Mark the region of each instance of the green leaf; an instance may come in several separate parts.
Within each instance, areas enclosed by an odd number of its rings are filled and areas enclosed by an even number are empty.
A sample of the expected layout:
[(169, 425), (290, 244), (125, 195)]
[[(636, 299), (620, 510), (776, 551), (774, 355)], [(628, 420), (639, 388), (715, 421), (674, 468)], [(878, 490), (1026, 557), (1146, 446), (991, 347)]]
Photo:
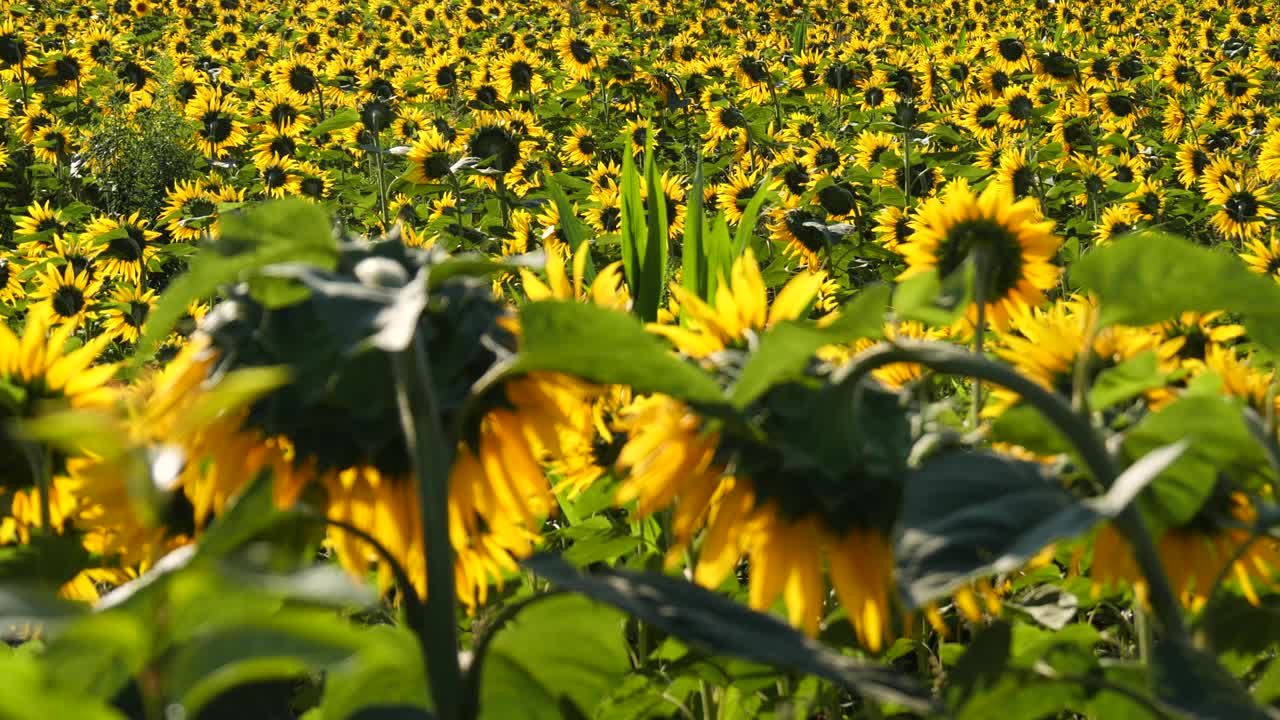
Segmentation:
[(639, 297), (642, 291), (643, 265), (648, 239), (648, 232), (643, 201), (641, 195), (639, 174), (637, 170), (629, 132), (624, 131), (622, 141), (624, 149), (622, 166), (619, 179), (620, 201), (620, 220), (623, 267), (628, 285), (637, 296), (636, 312), (646, 319), (639, 307)]
[(129, 683), (130, 678), (143, 669), (150, 657), (154, 640), (148, 622), (138, 615), (121, 611), (109, 611), (86, 616), (52, 636), (41, 656), (47, 667), (57, 668), (57, 674), (49, 679), (52, 685), (69, 694), (110, 699)]
[(51, 684), (49, 667), (41, 662), (31, 653), (8, 652), (0, 649), (0, 716), (6, 720), (59, 720), (72, 717), (78, 720), (125, 720), (125, 716), (98, 699), (70, 693)]
[(666, 215), (665, 195), (656, 165), (656, 153), (653, 148), (653, 134), (650, 129), (646, 143), (644, 175), (647, 188), (646, 221), (648, 237), (639, 254), (641, 264), (636, 297), (637, 312), (643, 320), (651, 322), (656, 321), (666, 283), (666, 275), (669, 250), (667, 233), (669, 220)]
[(69, 531), (64, 534), (33, 534), (27, 544), (0, 547), (0, 581), (7, 583), (29, 583), (55, 589), (74, 578), (83, 569), (95, 566), (89, 554), (82, 544), (82, 536), (78, 533)]
[(12, 637), (10, 630), (18, 630), (20, 636), (25, 626), (33, 625), (40, 626), (47, 632), (84, 615), (88, 611), (85, 606), (58, 598), (54, 588), (43, 588), (11, 583), (0, 584), (0, 638)]
[(212, 296), (220, 286), (236, 281), (270, 264), (294, 261), (307, 262), (329, 270), (335, 267), (337, 248), (327, 212), (319, 206), (297, 199), (265, 203), (248, 211), (223, 215), (220, 240), (211, 249), (198, 253), (191, 259), (186, 272), (173, 280), (150, 313), (132, 363), (139, 365), (152, 357), (159, 342), (165, 338), (181, 318), (190, 302)]
[(608, 569), (583, 576), (557, 556), (542, 554), (526, 560), (523, 565), (557, 585), (573, 590), (622, 610), (672, 636), (713, 653), (766, 664), (824, 678), (878, 700), (925, 712), (935, 709), (927, 694), (909, 678), (880, 665), (841, 655), (808, 638), (772, 615), (761, 613), (681, 579), (660, 574)]
[[(356, 717), (376, 718), (380, 708), (395, 707), (407, 712), (411, 708), (422, 714), (431, 707), (421, 649), (416, 638), (403, 625), (393, 626), (374, 626), (365, 630), (364, 648), (349, 661), (329, 670), (326, 674), (317, 720), (349, 720)], [(421, 718), (422, 715), (405, 714), (404, 718)], [(396, 716), (386, 715), (387, 720)]]
[(530, 720), (591, 717), (594, 710), (631, 668), (622, 632), (626, 617), (616, 610), (580, 596), (559, 595), (530, 603), (500, 629), (488, 647), (481, 667), (473, 670), (480, 672), (480, 719), (526, 718)]
[(1244, 421), (1240, 401), (1221, 395), (1186, 395), (1156, 413), (1147, 416), (1128, 432), (1123, 443), (1124, 455), (1129, 458), (1138, 458), (1156, 448), (1184, 439), (1191, 443), (1187, 452), (1163, 472), (1145, 491), (1139, 501), (1148, 528), (1157, 537), (1167, 529), (1185, 524), (1197, 513), (1211, 494), (1220, 471), (1244, 481), (1252, 474), (1269, 474), (1269, 465), (1262, 450), (1252, 438)]
[[(682, 264), (681, 277), (683, 288), (689, 293), (705, 301), (709, 301), (709, 289), (708, 272), (710, 265), (708, 249), (704, 241), (707, 230), (704, 214), (703, 199), (704, 178), (701, 157), (698, 158), (693, 181), (688, 194), (683, 243), (681, 250)], [(688, 309), (682, 305), (681, 310), (682, 324), (688, 324)]]
[(741, 257), (749, 246), (753, 234), (764, 203), (773, 194), (768, 190), (769, 178), (767, 174), (761, 180), (756, 191), (744, 210), (735, 232), (734, 257)]
[(597, 383), (631, 385), (636, 393), (659, 392), (688, 401), (713, 405), (723, 404), (723, 398), (718, 383), (703, 371), (676, 358), (659, 338), (646, 332), (634, 316), (588, 304), (550, 300), (526, 304), (520, 310), (523, 346), (511, 371), (554, 370), (579, 376)]
[(1083, 707), (1092, 691), (1079, 681), (1096, 673), (1099, 664), (1092, 648), (1100, 637), (1095, 629), (1086, 625), (1073, 625), (1056, 632), (999, 621), (979, 632), (949, 674), (951, 683), (944, 695), (959, 720), (974, 720), (997, 717), (1013, 720), (1034, 720), (1045, 717), (1056, 717), (1064, 711)]
[(170, 696), (180, 698), (189, 715), (198, 715), (200, 708), (221, 693), (239, 685), (270, 679), (290, 679), (302, 674), (334, 667), (350, 658), (365, 644), (364, 634), (347, 624), (331, 612), (293, 609), (271, 617), (246, 618), (241, 622), (213, 626), (196, 632), (176, 653), (166, 668), (166, 690)]
[(1164, 386), (1168, 376), (1159, 370), (1155, 351), (1146, 351), (1112, 368), (1107, 369), (1098, 374), (1089, 391), (1089, 406), (1096, 410), (1101, 410), (1136, 397), (1149, 390)]
[(731, 398), (736, 407), (743, 408), (762, 395), (773, 385), (800, 377), (818, 350), (826, 345), (847, 343), (859, 338), (875, 337), (881, 334), (883, 317), (889, 294), (888, 286), (878, 285), (866, 290), (845, 306), (836, 322), (826, 327), (818, 327), (810, 322), (790, 321), (780, 323), (765, 333), (761, 338), (758, 349), (754, 351), (732, 389)]
[(1073, 283), (1096, 293), (1101, 299), (1099, 321), (1102, 327), (1116, 324), (1145, 325), (1165, 321), (1184, 312), (1207, 312), (1228, 309), (1243, 315), (1251, 338), (1270, 349), (1280, 348), (1280, 286), (1265, 277), (1252, 272), (1234, 255), (1201, 247), (1181, 238), (1150, 230), (1134, 232), (1088, 253), (1073, 268), (1070, 276)]
[(732, 266), (736, 258), (733, 252), (733, 245), (724, 214), (720, 212), (711, 223), (705, 239), (707, 250), (706, 254), (708, 263), (706, 271), (707, 283), (707, 299), (714, 308), (714, 299), (721, 280), (727, 282), (731, 276)]
[(313, 138), (329, 133), (346, 129), (355, 125), (360, 122), (359, 113), (354, 109), (345, 109), (335, 113), (318, 124), (310, 130), (309, 136)]
[(1153, 679), (1156, 697), (1190, 717), (1204, 720), (1230, 718), (1234, 720), (1266, 720), (1270, 716), (1250, 698), (1248, 694), (1225, 669), (1209, 655), (1174, 638), (1167, 638), (1156, 644), (1152, 659)]
[[(559, 225), (569, 249), (567, 262), (571, 262), (579, 248), (588, 238), (572, 206), (560, 185), (554, 178), (549, 178), (547, 182), (547, 188), (558, 210)], [(584, 280), (589, 283), (594, 279), (595, 275), (594, 265), (588, 255), (584, 276)]]
[(994, 442), (1003, 442), (1022, 447), (1040, 455), (1050, 456), (1072, 451), (1072, 446), (1057, 427), (1050, 422), (1035, 408), (1025, 403), (1019, 403), (1007, 409), (991, 423), (989, 437)]
[(914, 320), (936, 327), (948, 327), (964, 314), (972, 300), (974, 269), (973, 262), (966, 260), (962, 267), (941, 279), (935, 268), (909, 278), (898, 285), (893, 294), (893, 308), (899, 317), (906, 320)]
[(949, 593), (976, 577), (1017, 570), (1052, 542), (1082, 535), (1103, 519), (1117, 516), (1157, 474), (1178, 458), (1186, 446), (1178, 444), (1157, 449), (1122, 473), (1105, 496), (1083, 500), (1077, 499), (1054, 479), (1044, 476), (1041, 466), (1004, 457), (989, 451), (951, 452), (931, 458), (907, 477), (899, 534), (894, 547), (900, 592), (910, 607), (919, 607)]

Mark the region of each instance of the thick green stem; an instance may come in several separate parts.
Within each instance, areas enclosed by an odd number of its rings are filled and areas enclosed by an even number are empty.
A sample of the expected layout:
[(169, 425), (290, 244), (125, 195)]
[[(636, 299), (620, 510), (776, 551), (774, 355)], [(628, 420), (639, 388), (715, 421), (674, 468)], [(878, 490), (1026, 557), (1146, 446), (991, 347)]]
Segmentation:
[[(1087, 418), (1073, 411), (1068, 401), (1024, 376), (1008, 365), (979, 356), (948, 343), (900, 340), (895, 343), (881, 343), (865, 352), (842, 373), (841, 381), (857, 382), (877, 368), (900, 362), (916, 363), (942, 373), (980, 378), (1013, 391), (1053, 423), (1074, 446), (1089, 471), (1103, 487), (1111, 487), (1117, 474), (1107, 449)], [(1135, 506), (1131, 505), (1112, 521), (1128, 542), (1148, 584), (1150, 603), (1161, 629), (1168, 634), (1185, 640), (1188, 636), (1180, 605), (1161, 562), (1152, 537)], [(860, 393), (855, 392), (855, 404), (860, 398)]]
[(417, 480), (418, 503), (427, 563), (426, 574), (428, 591), (421, 616), (413, 619), (413, 627), (425, 654), (429, 680), (438, 718), (442, 720), (460, 720), (463, 688), (459, 662), (455, 603), (454, 560), (448, 529), (448, 476), (452, 461), (452, 446), (444, 437), (426, 350), (420, 338), (415, 338), (413, 346), (393, 356), (397, 398), (402, 426)]

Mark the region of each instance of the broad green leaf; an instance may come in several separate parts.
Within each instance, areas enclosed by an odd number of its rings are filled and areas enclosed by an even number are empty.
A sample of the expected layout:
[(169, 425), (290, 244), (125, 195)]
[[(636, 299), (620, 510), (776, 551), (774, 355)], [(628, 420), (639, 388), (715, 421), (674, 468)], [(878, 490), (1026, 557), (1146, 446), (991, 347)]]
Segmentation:
[(1219, 471), (1243, 481), (1269, 473), (1269, 465), (1262, 450), (1253, 439), (1243, 419), (1241, 406), (1238, 400), (1220, 395), (1187, 395), (1142, 420), (1127, 433), (1123, 445), (1124, 454), (1129, 458), (1138, 458), (1156, 448), (1184, 439), (1190, 443), (1189, 449), (1148, 487), (1138, 502), (1149, 529), (1157, 537), (1169, 528), (1179, 526), (1192, 519), (1212, 493)]
[(1007, 409), (991, 423), (989, 437), (992, 442), (1003, 442), (1022, 447), (1039, 455), (1050, 456), (1068, 452), (1073, 448), (1057, 427), (1050, 422), (1035, 408), (1025, 403), (1019, 403)]
[(106, 699), (114, 697), (149, 660), (154, 640), (147, 620), (138, 615), (122, 611), (108, 611), (85, 616), (51, 637), (41, 657), (47, 667), (56, 668), (58, 672), (50, 678), (50, 684), (73, 696), (91, 696)]
[(658, 573), (608, 569), (583, 576), (557, 556), (543, 554), (525, 560), (524, 565), (551, 582), (620, 609), (670, 635), (715, 654), (739, 658), (824, 678), (873, 698), (923, 712), (935, 709), (927, 694), (909, 678), (887, 668), (839, 654), (810, 639), (772, 615), (758, 612), (686, 581)]
[(152, 357), (159, 342), (169, 334), (192, 301), (210, 297), (222, 286), (247, 276), (270, 264), (301, 260), (330, 270), (335, 265), (337, 246), (327, 213), (319, 206), (300, 200), (268, 202), (245, 212), (226, 214), (221, 221), (222, 228), (216, 251), (210, 248), (193, 256), (185, 272), (172, 281), (150, 313), (132, 362), (139, 365)]
[(1273, 659), (1268, 665), (1251, 689), (1251, 693), (1255, 701), (1262, 704), (1271, 704), (1280, 698), (1280, 662)]
[(707, 295), (709, 303), (714, 307), (714, 299), (721, 281), (727, 282), (731, 276), (732, 266), (736, 258), (726, 219), (723, 213), (719, 213), (710, 223), (705, 239), (707, 250), (706, 254), (708, 265), (706, 272), (707, 280)]
[(900, 283), (894, 291), (892, 304), (895, 312), (901, 319), (918, 321), (934, 327), (948, 327), (964, 314), (971, 303), (974, 271), (972, 262), (966, 261), (960, 269), (941, 279), (934, 269), (916, 275)]
[(221, 693), (239, 685), (270, 679), (291, 679), (301, 674), (334, 667), (352, 657), (365, 643), (364, 634), (331, 612), (291, 609), (271, 617), (246, 618), (243, 622), (213, 626), (196, 632), (175, 654), (166, 668), (166, 691), (171, 697), (180, 698), (189, 715), (197, 715), (201, 707)]
[(587, 304), (563, 301), (542, 301), (527, 304), (520, 309), (523, 344), (511, 372), (525, 372), (535, 370), (552, 370), (569, 373), (598, 383), (630, 385), (637, 393), (660, 392), (683, 400), (714, 405), (723, 403), (720, 387), (715, 380), (699, 369), (676, 358), (659, 338), (646, 332), (640, 322), (631, 315)]
[(556, 720), (567, 717), (587, 718), (631, 668), (622, 632), (626, 617), (616, 610), (580, 596), (560, 595), (530, 603), (497, 631), (484, 656), (482, 666), (471, 671), (480, 673), (480, 720), (516, 718)]
[(1156, 697), (1191, 718), (1210, 720), (1229, 718), (1233, 720), (1265, 720), (1271, 716), (1252, 701), (1246, 690), (1211, 656), (1175, 638), (1166, 638), (1156, 644), (1152, 660), (1153, 680)]
[[(406, 712), (411, 708), (422, 714), (431, 708), (420, 644), (404, 626), (375, 626), (365, 630), (365, 646), (349, 661), (327, 672), (316, 720), (349, 720), (355, 717), (376, 718), (380, 708), (396, 707)], [(422, 717), (406, 713), (405, 718)]]
[(343, 130), (353, 126), (360, 122), (359, 113), (354, 109), (344, 109), (335, 113), (318, 124), (309, 132), (310, 137), (318, 137), (327, 133)]
[(1090, 388), (1088, 397), (1090, 407), (1096, 410), (1101, 410), (1136, 397), (1149, 390), (1164, 386), (1168, 376), (1159, 370), (1155, 351), (1146, 351), (1116, 366), (1105, 370), (1098, 374)]
[[(1229, 666), (1247, 669), (1253, 665), (1259, 657), (1271, 652), (1280, 642), (1280, 599), (1273, 595), (1262, 597), (1259, 605), (1254, 605), (1236, 591), (1229, 588), (1224, 590), (1204, 609), (1205, 615), (1198, 621), (1208, 641), (1207, 647), (1217, 654), (1219, 660)], [(1233, 579), (1230, 575), (1225, 579), (1229, 584)]]
[(843, 308), (840, 317), (828, 327), (820, 327), (808, 322), (789, 321), (780, 323), (761, 336), (759, 347), (754, 351), (732, 389), (731, 398), (736, 407), (742, 408), (766, 392), (773, 384), (793, 380), (801, 375), (819, 349), (827, 345), (847, 343), (859, 338), (875, 337), (880, 334), (889, 292), (887, 286), (875, 286), (865, 291)]
[(0, 716), (6, 720), (59, 720), (72, 717), (78, 720), (125, 720), (125, 715), (110, 707), (100, 699), (70, 693), (53, 685), (49, 676), (51, 669), (31, 653), (10, 652), (6, 649), (0, 649)]
[(47, 589), (56, 589), (72, 579), (82, 570), (95, 565), (88, 551), (83, 547), (81, 535), (73, 530), (62, 534), (33, 533), (28, 543), (20, 545), (12, 545), (0, 548), (0, 580), (6, 584), (29, 584), (33, 588), (42, 586)]
[(34, 626), (42, 628), (46, 632), (64, 625), (84, 615), (88, 611), (85, 606), (62, 599), (56, 595), (56, 588), (33, 586), (7, 582), (0, 586), (0, 639), (24, 636), (27, 628)]
[(1233, 254), (1198, 246), (1187, 240), (1155, 231), (1146, 230), (1129, 234), (1112, 243), (1089, 252), (1072, 269), (1070, 276), (1073, 283), (1097, 294), (1100, 300), (1100, 325), (1145, 325), (1169, 320), (1186, 311), (1202, 312), (1228, 310), (1242, 314), (1252, 339), (1272, 349), (1280, 348), (1280, 287), (1269, 279), (1252, 272)]
[(1010, 459), (988, 451), (952, 452), (931, 458), (907, 477), (899, 534), (895, 544), (898, 584), (903, 597), (911, 607), (918, 607), (949, 593), (975, 577), (1017, 570), (1051, 543), (1085, 534), (1099, 521), (1117, 516), (1158, 473), (1175, 461), (1185, 448), (1177, 444), (1155, 450), (1120, 476), (1106, 495), (1085, 500), (1077, 499), (1052, 478), (1046, 477), (1039, 465)]
[(1086, 625), (1074, 625), (1055, 632), (999, 621), (978, 632), (949, 674), (951, 683), (945, 692), (947, 702), (959, 720), (999, 717), (1011, 720), (1033, 720), (1084, 707), (1092, 691), (1074, 678), (1085, 678), (1096, 671), (1099, 664), (1092, 649), (1099, 637), (1096, 630)]

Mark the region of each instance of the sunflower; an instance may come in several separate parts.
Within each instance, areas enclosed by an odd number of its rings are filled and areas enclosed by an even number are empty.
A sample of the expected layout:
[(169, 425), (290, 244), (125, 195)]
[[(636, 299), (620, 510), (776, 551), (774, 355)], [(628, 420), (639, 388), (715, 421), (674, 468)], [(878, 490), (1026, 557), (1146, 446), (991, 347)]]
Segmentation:
[(162, 212), (162, 218), (166, 219), (166, 229), (173, 240), (177, 242), (189, 242), (201, 239), (208, 228), (211, 232), (215, 224), (218, 205), (221, 200), (217, 194), (193, 181), (178, 181), (167, 193), (165, 207)]
[(889, 205), (881, 209), (876, 215), (876, 226), (875, 231), (877, 240), (888, 250), (896, 252), (901, 245), (909, 241), (913, 232), (909, 215), (900, 207)]
[(1126, 204), (1108, 206), (1102, 211), (1101, 218), (1095, 230), (1095, 237), (1098, 243), (1105, 243), (1134, 230), (1138, 220), (1137, 216), (1132, 207)]
[(40, 314), (48, 325), (77, 327), (85, 320), (94, 301), (103, 284), (101, 279), (91, 279), (88, 271), (77, 272), (70, 263), (60, 268), (52, 268), (38, 277), (37, 290), (31, 295), (32, 303), (30, 310), (36, 314)]
[(755, 195), (762, 190), (757, 173), (737, 169), (733, 171), (725, 181), (717, 187), (717, 206), (722, 209), (727, 222), (736, 225), (741, 222), (747, 206)]
[(899, 142), (899, 137), (884, 132), (864, 131), (857, 136), (853, 158), (855, 163), (864, 168), (869, 169), (878, 164), (884, 152), (897, 149)]
[(585, 217), (588, 224), (599, 233), (610, 235), (619, 234), (621, 227), (621, 206), (620, 195), (617, 190), (598, 190), (587, 197), (594, 205), (585, 212)]
[(691, 317), (687, 327), (651, 323), (647, 327), (649, 331), (667, 338), (683, 353), (695, 359), (706, 359), (727, 348), (746, 346), (748, 335), (761, 332), (779, 322), (798, 318), (808, 310), (826, 277), (823, 273), (803, 271), (793, 276), (770, 304), (760, 270), (752, 252), (749, 248), (733, 265), (730, 278), (722, 278), (711, 305), (678, 286), (671, 286), (671, 293)]
[(160, 252), (158, 241), (160, 233), (150, 228), (150, 221), (142, 218), (139, 210), (129, 216), (118, 220), (104, 216), (97, 218), (86, 227), (85, 236), (89, 243), (101, 249), (96, 256), (97, 266), (106, 277), (120, 279), (135, 285), (139, 284), (148, 267)]
[(500, 98), (507, 102), (517, 96), (537, 96), (546, 86), (541, 63), (535, 55), (523, 50), (514, 50), (494, 60), (490, 66), (496, 85), (500, 91)]
[(259, 114), (266, 117), (269, 124), (282, 135), (297, 136), (308, 128), (310, 121), (305, 97), (288, 88), (270, 88), (258, 96), (255, 105)]
[(304, 57), (295, 55), (278, 62), (272, 69), (272, 79), (276, 86), (289, 90), (301, 96), (307, 96), (318, 91), (320, 87), (316, 65)]
[(1161, 341), (1161, 351), (1162, 355), (1193, 369), (1201, 367), (1214, 348), (1223, 348), (1245, 335), (1246, 329), (1241, 325), (1227, 321), (1222, 311), (1205, 313), (1184, 312), (1176, 318), (1160, 324), (1156, 329)]
[(1249, 268), (1260, 274), (1268, 276), (1280, 283), (1280, 238), (1272, 231), (1269, 241), (1264, 243), (1261, 239), (1255, 239), (1247, 242), (1244, 251), (1239, 255)]
[(69, 230), (69, 225), (60, 208), (54, 208), (51, 201), (42, 202), (36, 201), (29, 206), (25, 215), (15, 218), (14, 238), (19, 240), (17, 251), (29, 260), (41, 260), (55, 244), (55, 240)]
[[(945, 278), (970, 258), (977, 263), (981, 284), (977, 289), (986, 306), (985, 314), (991, 324), (998, 329), (1006, 328), (1010, 318), (1045, 301), (1045, 292), (1057, 285), (1061, 269), (1052, 264), (1062, 240), (1053, 234), (1051, 221), (1041, 220), (1036, 200), (1028, 198), (1015, 202), (1006, 188), (992, 183), (977, 197), (964, 180), (956, 180), (939, 197), (929, 199), (916, 210), (911, 240), (898, 248), (909, 266), (898, 278), (905, 279), (933, 268)], [(977, 322), (977, 304), (967, 310), (969, 322)]]
[[(1087, 381), (1106, 370), (1147, 351), (1155, 351), (1166, 363), (1171, 354), (1167, 348), (1162, 348), (1160, 336), (1150, 329), (1111, 326), (1093, 334), (1091, 347), (1085, 347), (1097, 314), (1097, 306), (1086, 298), (1072, 296), (1055, 302), (1046, 308), (1027, 308), (1011, 319), (1010, 328), (998, 335), (994, 352), (1042, 387), (1070, 397), (1080, 353), (1087, 352)], [(1018, 394), (1003, 388), (993, 388), (990, 402), (983, 410), (984, 417), (996, 417), (1020, 402)]]
[[(847, 467), (787, 467), (780, 451), (755, 439), (729, 433), (677, 401), (662, 395), (640, 398), (622, 412), (619, 426), (627, 440), (618, 452), (617, 466), (625, 478), (616, 498), (619, 505), (635, 501), (641, 517), (672, 505), (672, 524), (677, 553), (691, 547), (699, 527), (706, 527), (692, 570), (694, 582), (707, 587), (719, 587), (745, 555), (749, 568), (749, 605), (756, 610), (768, 610), (781, 594), (790, 621), (812, 636), (817, 633), (827, 594), (823, 571), (824, 559), (839, 602), (843, 605), (863, 647), (878, 653), (892, 632), (890, 606), (893, 562), (887, 535), (893, 512), (879, 513), (871, 499), (886, 496), (871, 470), (855, 461)], [(818, 487), (841, 487), (840, 497), (823, 496)], [(875, 494), (867, 492), (873, 484), (882, 490)]]
[(263, 195), (272, 198), (280, 198), (286, 196), (293, 185), (293, 171), (296, 165), (295, 161), (290, 157), (283, 157), (273, 156), (254, 163), (258, 171)]
[[(1254, 542), (1240, 553), (1237, 548), (1250, 540), (1250, 528), (1256, 519), (1255, 503), (1243, 494), (1216, 489), (1194, 518), (1185, 525), (1168, 530), (1158, 539), (1157, 550), (1175, 591), (1186, 606), (1195, 612), (1204, 607), (1216, 579), (1221, 576), (1236, 585), (1250, 603), (1260, 604), (1256, 584), (1270, 585), (1280, 567), (1280, 550), (1273, 541), (1266, 539)], [(1094, 539), (1093, 561), (1090, 573), (1095, 596), (1128, 583), (1142, 602), (1146, 603), (1148, 587), (1144, 576), (1139, 570), (1127, 543), (1111, 524), (1105, 524)]]
[[(484, 166), (500, 175), (504, 175), (513, 169), (520, 161), (523, 155), (522, 151), (531, 149), (523, 146), (521, 139), (500, 116), (482, 116), (477, 124), (469, 131), (462, 142), (467, 155), (485, 162)], [(487, 184), (492, 183), (492, 176), (481, 175)]]
[(105, 304), (103, 330), (105, 334), (122, 342), (132, 343), (137, 341), (149, 314), (156, 302), (157, 297), (155, 291), (149, 289), (143, 292), (132, 286), (121, 285), (112, 292)]
[(114, 364), (94, 364), (111, 341), (109, 337), (99, 336), (68, 352), (66, 348), (76, 328), (68, 323), (51, 329), (47, 314), (31, 312), (20, 337), (6, 324), (0, 324), (0, 375), (7, 383), (24, 389), (27, 394), (27, 407), (34, 413), (41, 402), (57, 400), (75, 408), (94, 408), (107, 406), (115, 400), (114, 391), (107, 385), (119, 368)]
[(561, 156), (568, 165), (590, 166), (596, 159), (601, 147), (599, 142), (590, 128), (584, 125), (576, 125), (561, 147)]
[(25, 296), (25, 286), (20, 277), (25, 267), (20, 256), (7, 254), (0, 257), (0, 305), (11, 306)]
[(1272, 196), (1255, 181), (1238, 180), (1221, 184), (1205, 195), (1209, 201), (1220, 206), (1210, 220), (1210, 224), (1228, 240), (1245, 242), (1259, 238), (1276, 214), (1271, 208)]
[(239, 100), (220, 89), (210, 87), (201, 89), (186, 107), (185, 114), (188, 119), (197, 123), (196, 140), (199, 150), (207, 156), (217, 159), (223, 156), (226, 150), (241, 145), (248, 139), (245, 130), (245, 125), (239, 118)]
[(460, 84), (457, 59), (445, 52), (435, 57), (427, 66), (424, 71), (427, 92), (433, 97), (440, 99), (447, 99), (457, 92)]
[(72, 137), (70, 129), (58, 122), (44, 126), (36, 131), (32, 151), (37, 160), (51, 164), (66, 164), (75, 150), (72, 143)]

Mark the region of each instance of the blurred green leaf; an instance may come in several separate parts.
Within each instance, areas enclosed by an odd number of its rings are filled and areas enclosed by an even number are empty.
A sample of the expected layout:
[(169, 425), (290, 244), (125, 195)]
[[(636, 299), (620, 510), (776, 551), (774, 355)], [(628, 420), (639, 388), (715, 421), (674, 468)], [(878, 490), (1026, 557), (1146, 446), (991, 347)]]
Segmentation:
[(636, 393), (660, 392), (686, 401), (716, 405), (723, 402), (720, 386), (708, 374), (674, 356), (659, 338), (646, 332), (634, 316), (593, 305), (567, 301), (541, 301), (524, 305), (520, 310), (523, 345), (510, 372), (549, 370), (569, 373), (597, 383), (630, 385)]
[(821, 677), (869, 696), (922, 712), (934, 708), (931, 700), (910, 678), (876, 664), (857, 660), (828, 649), (771, 615), (761, 613), (684, 580), (656, 573), (606, 569), (585, 576), (557, 556), (542, 554), (526, 560), (523, 565), (555, 584), (616, 607), (668, 634), (712, 653), (740, 658)]
[(965, 313), (972, 301), (972, 291), (974, 279), (974, 264), (967, 259), (961, 267), (941, 279), (935, 269), (917, 274), (899, 283), (893, 294), (892, 305), (897, 316), (905, 320), (915, 320), (934, 327), (948, 327)]
[[(316, 720), (349, 720), (355, 717), (377, 718), (384, 708), (395, 707), (406, 713), (405, 718), (420, 717), (431, 707), (421, 649), (416, 638), (403, 626), (375, 626), (365, 630), (364, 647), (350, 661), (328, 670)], [(420, 714), (412, 716), (411, 709)]]
[(1266, 720), (1271, 717), (1252, 700), (1243, 687), (1211, 656), (1174, 638), (1166, 638), (1156, 644), (1152, 659), (1153, 680), (1156, 697), (1192, 718), (1207, 720)]
[(879, 285), (867, 289), (844, 307), (835, 322), (823, 328), (808, 322), (796, 321), (782, 322), (764, 333), (757, 348), (751, 355), (731, 391), (732, 402), (739, 408), (745, 407), (778, 383), (790, 381), (802, 376), (818, 350), (827, 345), (847, 343), (859, 338), (876, 337), (880, 335), (889, 290), (887, 286)]
[(1114, 367), (1104, 370), (1098, 374), (1089, 390), (1089, 406), (1095, 410), (1101, 410), (1136, 397), (1149, 390), (1164, 386), (1168, 376), (1158, 368), (1156, 353), (1152, 351), (1146, 351), (1137, 355)]
[(531, 720), (590, 717), (594, 709), (631, 668), (622, 632), (626, 617), (616, 610), (580, 596), (558, 595), (530, 603), (498, 630), (488, 648), (480, 668), (480, 718), (494, 720), (519, 717)]
[(358, 111), (354, 109), (345, 109), (336, 112), (318, 124), (309, 131), (309, 136), (313, 138), (329, 133), (344, 130), (355, 125), (361, 121)]
[(1156, 448), (1184, 439), (1190, 443), (1189, 449), (1151, 484), (1140, 498), (1139, 504), (1150, 531), (1157, 537), (1167, 529), (1185, 524), (1198, 512), (1212, 492), (1221, 471), (1240, 481), (1270, 474), (1268, 462), (1262, 450), (1253, 439), (1243, 419), (1241, 404), (1238, 400), (1221, 395), (1186, 395), (1155, 413), (1147, 416), (1127, 433), (1123, 445), (1124, 455), (1131, 459), (1141, 457)]
[(1099, 325), (1147, 325), (1175, 318), (1182, 312), (1204, 312), (1227, 310), (1242, 314), (1252, 339), (1272, 349), (1280, 349), (1280, 286), (1263, 276), (1252, 272), (1233, 254), (1198, 246), (1188, 240), (1152, 230), (1145, 230), (1132, 233), (1089, 252), (1071, 269), (1070, 278), (1074, 284), (1097, 294), (1100, 299)]

